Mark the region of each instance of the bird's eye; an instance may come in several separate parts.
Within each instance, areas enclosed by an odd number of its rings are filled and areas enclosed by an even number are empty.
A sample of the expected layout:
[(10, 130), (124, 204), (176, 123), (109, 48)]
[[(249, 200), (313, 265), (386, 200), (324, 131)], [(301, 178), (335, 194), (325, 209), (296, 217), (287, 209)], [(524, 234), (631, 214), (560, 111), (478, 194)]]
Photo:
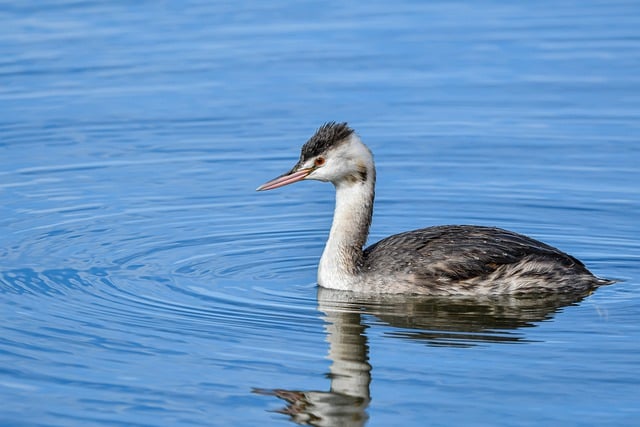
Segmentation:
[(325, 164), (325, 158), (323, 157), (317, 157), (314, 163), (316, 167), (317, 167), (321, 166)]

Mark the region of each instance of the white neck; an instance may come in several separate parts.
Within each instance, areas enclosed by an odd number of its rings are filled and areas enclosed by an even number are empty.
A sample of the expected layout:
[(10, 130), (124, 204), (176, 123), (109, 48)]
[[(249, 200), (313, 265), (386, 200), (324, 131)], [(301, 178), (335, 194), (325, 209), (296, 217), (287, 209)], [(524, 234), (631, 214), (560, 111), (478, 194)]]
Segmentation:
[(363, 246), (367, 239), (373, 208), (375, 177), (375, 171), (372, 166), (368, 171), (366, 181), (351, 182), (347, 180), (335, 184), (336, 188), (336, 201), (333, 221), (329, 237), (320, 261), (318, 272), (318, 281), (320, 285), (326, 288), (347, 290), (352, 288), (362, 262)]

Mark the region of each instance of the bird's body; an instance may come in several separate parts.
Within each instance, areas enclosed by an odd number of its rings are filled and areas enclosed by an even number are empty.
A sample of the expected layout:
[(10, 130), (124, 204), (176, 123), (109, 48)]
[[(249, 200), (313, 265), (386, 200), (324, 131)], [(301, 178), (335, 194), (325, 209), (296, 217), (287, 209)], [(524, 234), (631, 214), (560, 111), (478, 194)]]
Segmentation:
[(553, 247), (523, 235), (497, 228), (468, 225), (436, 226), (397, 234), (386, 238), (363, 250), (367, 238), (372, 217), (375, 188), (375, 168), (371, 152), (345, 123), (331, 123), (324, 124), (303, 147), (300, 159), (291, 171), (261, 186), (257, 190), (268, 190), (305, 179), (313, 179), (332, 182), (336, 189), (336, 204), (332, 226), (318, 269), (318, 284), (327, 288), (369, 293), (398, 293), (436, 295), (480, 295), (555, 292), (582, 292), (610, 282), (596, 277), (577, 259)]
[[(364, 276), (369, 269), (376, 271), (374, 266), (389, 264), (386, 271), (392, 271), (394, 277), (402, 278), (406, 289), (412, 293), (444, 295), (476, 295), (536, 292), (562, 292), (591, 289), (604, 282), (593, 276), (579, 260), (555, 248), (520, 234), (497, 228), (467, 225), (445, 225), (416, 230), (391, 236), (371, 246), (364, 251)], [(394, 289), (393, 283), (370, 279), (371, 284), (381, 292)]]

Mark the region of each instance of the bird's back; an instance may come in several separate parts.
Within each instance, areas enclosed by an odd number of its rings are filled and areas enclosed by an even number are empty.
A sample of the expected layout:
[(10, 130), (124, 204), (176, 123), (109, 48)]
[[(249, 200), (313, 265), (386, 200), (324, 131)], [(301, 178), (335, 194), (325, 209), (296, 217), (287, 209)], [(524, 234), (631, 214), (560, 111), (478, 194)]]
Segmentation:
[(450, 225), (431, 227), (397, 234), (381, 240), (364, 251), (362, 272), (371, 286), (377, 287), (384, 292), (404, 293), (409, 292), (424, 294), (481, 294), (551, 292), (565, 292), (591, 289), (608, 282), (593, 276), (579, 260), (551, 246), (523, 235), (498, 228), (466, 225)]

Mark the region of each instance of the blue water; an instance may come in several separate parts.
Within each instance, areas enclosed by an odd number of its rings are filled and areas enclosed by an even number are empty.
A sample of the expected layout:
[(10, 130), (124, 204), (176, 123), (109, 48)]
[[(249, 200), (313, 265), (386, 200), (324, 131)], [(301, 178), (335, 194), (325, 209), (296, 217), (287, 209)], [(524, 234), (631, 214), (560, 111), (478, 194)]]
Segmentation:
[[(512, 425), (639, 425), (640, 415), (640, 6), (634, 1), (534, 2), (399, 2), (125, 2), (75, 1), (3, 2), (0, 11), (0, 425), (43, 426), (285, 426), (294, 422), (333, 426)], [(468, 223), (501, 226), (539, 238), (582, 259), (595, 274), (621, 280), (582, 299), (467, 301), (405, 298), (360, 300), (340, 293), (318, 292), (315, 269), (331, 222), (333, 188), (313, 181), (262, 194), (253, 191), (259, 184), (289, 169), (297, 159), (300, 145), (327, 120), (348, 121), (374, 152), (378, 169), (376, 209), (370, 242), (403, 230), (439, 224)]]

